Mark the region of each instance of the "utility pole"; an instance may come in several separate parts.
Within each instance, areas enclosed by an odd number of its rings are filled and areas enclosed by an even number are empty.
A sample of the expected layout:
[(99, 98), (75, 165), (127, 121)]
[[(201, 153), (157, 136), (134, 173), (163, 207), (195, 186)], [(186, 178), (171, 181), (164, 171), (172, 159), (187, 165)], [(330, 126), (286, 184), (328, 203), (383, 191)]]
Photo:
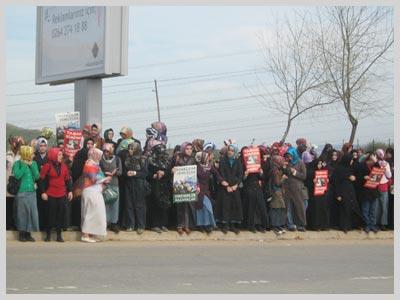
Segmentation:
[(158, 91), (157, 86), (157, 82), (158, 81), (154, 80), (155, 86), (155, 90), (154, 90), (156, 94), (157, 109), (158, 115), (158, 119), (159, 123), (161, 121), (160, 118), (160, 111), (159, 102)]

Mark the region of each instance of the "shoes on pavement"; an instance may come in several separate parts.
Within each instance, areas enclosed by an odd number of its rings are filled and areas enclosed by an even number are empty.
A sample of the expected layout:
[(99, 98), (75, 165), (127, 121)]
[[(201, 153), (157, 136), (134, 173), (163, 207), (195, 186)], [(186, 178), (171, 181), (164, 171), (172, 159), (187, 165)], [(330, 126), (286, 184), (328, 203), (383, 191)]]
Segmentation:
[(225, 234), (227, 234), (228, 230), (228, 228), (229, 227), (226, 226), (222, 227), (221, 231)]
[(138, 230), (137, 228), (137, 234), (141, 235), (142, 233), (143, 235), (144, 229), (143, 228), (139, 228)]
[(110, 226), (110, 230), (114, 232), (116, 234), (118, 234), (120, 230), (119, 226), (117, 225), (119, 224), (111, 224)]
[(372, 230), (375, 234), (376, 233), (379, 231), (377, 227), (373, 227)]
[(35, 239), (32, 237), (30, 232), (26, 232), (26, 240), (30, 242), (35, 242)]
[(182, 228), (177, 228), (177, 231), (179, 235), (182, 235), (184, 232)]
[[(249, 228), (249, 231), (255, 234), (256, 232), (257, 234), (257, 232), (256, 228), (252, 227), (254, 228)], [(234, 227), (233, 230), (234, 232)]]
[(168, 228), (167, 228), (164, 226), (162, 226), (161, 229), (163, 232), (168, 232)]
[(306, 229), (304, 227), (300, 227), (299, 226), (298, 231), (302, 232), (306, 232)]
[(191, 230), (188, 228), (184, 228), (183, 231), (186, 232), (187, 235), (190, 235), (191, 234)]
[(56, 241), (59, 242), (64, 242), (64, 241), (61, 235), (59, 237), (58, 235)]
[(81, 239), (81, 241), (90, 243), (94, 243), (96, 242), (95, 240), (91, 238), (86, 236), (82, 236)]
[(367, 234), (371, 231), (370, 230), (368, 227), (365, 227), (364, 230)]
[(125, 230), (128, 232), (132, 232), (133, 230), (133, 228), (131, 227), (129, 227)]
[(151, 230), (160, 234), (161, 232), (162, 234), (162, 230), (158, 227), (153, 227)]

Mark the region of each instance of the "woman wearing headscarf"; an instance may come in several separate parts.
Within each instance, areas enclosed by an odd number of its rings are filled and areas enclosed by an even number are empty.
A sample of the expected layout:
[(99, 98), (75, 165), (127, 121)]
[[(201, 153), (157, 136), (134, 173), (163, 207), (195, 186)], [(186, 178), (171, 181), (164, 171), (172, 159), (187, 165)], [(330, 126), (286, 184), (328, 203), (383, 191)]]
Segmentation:
[(57, 233), (57, 242), (64, 242), (61, 233), (63, 228), (67, 227), (66, 222), (68, 218), (68, 201), (71, 201), (73, 197), (72, 192), (72, 182), (68, 168), (63, 162), (63, 154), (59, 148), (51, 148), (48, 153), (48, 157), (49, 161), (45, 164), (43, 166), (40, 173), (40, 181), (41, 199), (46, 202), (48, 207), (46, 227), (46, 236), (45, 241), (51, 241), (51, 230), (56, 227)]
[[(310, 170), (310, 174), (307, 173), (307, 176), (309, 176), (313, 179), (311, 180), (310, 193), (311, 197), (310, 198), (311, 202), (309, 207), (311, 224), (312, 224), (311, 228), (318, 231), (323, 230), (327, 230), (329, 227), (329, 205), (327, 195), (327, 190), (321, 195), (314, 195), (314, 186), (318, 183), (316, 178), (315, 180), (315, 175), (316, 171), (327, 170), (326, 165), (323, 161), (322, 158), (318, 158), (313, 165), (313, 169)], [(329, 177), (328, 180), (325, 184), (329, 184)]]
[(194, 155), (195, 154), (202, 151), (203, 150), (204, 142), (206, 142), (202, 139), (197, 138), (192, 141), (193, 151)]
[(283, 170), (285, 163), (285, 159), (281, 156), (277, 155), (273, 155), (271, 160), (272, 164), (271, 163), (270, 180), (266, 183), (270, 185), (271, 195), (271, 200), (269, 203), (269, 209), (270, 207), (269, 215), (272, 228), (275, 234), (280, 235), (285, 232), (284, 228), (286, 224), (285, 202), (284, 199), (285, 191), (283, 185), (284, 181), (289, 177), (283, 174)]
[(377, 223), (382, 231), (386, 231), (388, 224), (388, 216), (389, 198), (388, 200), (389, 181), (392, 176), (390, 165), (385, 159), (385, 152), (381, 149), (376, 149), (376, 155), (378, 159), (378, 163), (380, 168), (384, 170), (384, 173), (378, 186), (379, 195), (378, 196), (378, 205), (376, 213), (377, 219)]
[(140, 144), (136, 142), (134, 142), (128, 145), (128, 150), (123, 150), (127, 152), (122, 155), (123, 177), (124, 175), (125, 181), (124, 206), (122, 218), (122, 226), (126, 228), (127, 231), (133, 231), (136, 225), (138, 235), (144, 232), (146, 224), (146, 206), (145, 195), (149, 192), (146, 178), (148, 174), (148, 160), (142, 154), (142, 150)]
[(361, 213), (356, 200), (356, 196), (353, 184), (352, 183), (357, 179), (354, 175), (351, 167), (350, 162), (352, 158), (350, 154), (348, 153), (342, 157), (339, 163), (332, 176), (332, 182), (334, 186), (335, 195), (334, 197), (338, 204), (338, 223), (340, 230), (346, 233), (351, 229), (352, 225), (352, 215), (353, 213), (361, 217)]
[[(94, 147), (94, 140), (91, 138), (87, 138), (84, 140), (83, 147), (75, 155), (72, 165), (71, 170), (71, 176), (74, 185), (82, 174), (84, 166), (88, 158), (88, 151)], [(74, 199), (71, 203), (71, 225), (75, 227), (80, 228), (81, 224), (81, 197), (79, 196), (74, 198)]]
[(171, 207), (171, 160), (169, 156), (165, 144), (158, 144), (152, 148), (149, 156), (148, 175), (148, 180), (151, 186), (151, 190), (149, 206), (151, 226), (152, 230), (158, 233), (167, 232), (169, 207)]
[(212, 201), (213, 201), (210, 190), (210, 185), (211, 175), (213, 174), (217, 175), (217, 174), (213, 166), (213, 159), (214, 155), (213, 152), (214, 148), (207, 148), (207, 150), (200, 151), (196, 154), (197, 168), (197, 176), (198, 180), (199, 192), (195, 205), (196, 211), (196, 219), (197, 225), (202, 231), (206, 231), (208, 234), (212, 232), (216, 225), (213, 212)]
[(120, 134), (121, 138), (117, 140), (117, 148), (115, 152), (117, 156), (118, 155), (119, 155), (121, 151), (129, 149), (128, 148), (129, 144), (131, 144), (134, 142), (140, 144), (140, 141), (134, 138), (132, 129), (129, 127), (125, 126), (120, 130)]
[(159, 137), (159, 132), (155, 129), (151, 127), (146, 129), (146, 140), (143, 152), (143, 155), (147, 156), (150, 154), (151, 150), (154, 146), (158, 144), (162, 144), (162, 142), (158, 139)]
[[(245, 196), (247, 199), (247, 224), (248, 230), (254, 233), (258, 231), (265, 233), (268, 225), (269, 225), (266, 204), (266, 199), (264, 198), (262, 181), (264, 181), (263, 170), (261, 167), (258, 173), (251, 173), (247, 170), (244, 171), (243, 181), (244, 191)], [(244, 166), (244, 150), (249, 147), (243, 147), (241, 153), (242, 163)]]
[(239, 227), (243, 219), (242, 203), (239, 189), (239, 185), (242, 181), (243, 175), (243, 167), (241, 161), (237, 158), (238, 152), (238, 148), (236, 144), (229, 144), (226, 149), (226, 154), (220, 159), (219, 168), (219, 173), (221, 177), (219, 181), (221, 187), (219, 191), (216, 208), (216, 217), (222, 226), (222, 232), (226, 234), (229, 229), (239, 235)]
[[(9, 177), (13, 174), (12, 173), (13, 164), (20, 159), (20, 148), (24, 143), (24, 139), (20, 136), (10, 136), (8, 140), (11, 149), (6, 153), (6, 187), (9, 181)], [(6, 191), (6, 230), (10, 230), (14, 229), (15, 225), (15, 211), (14, 206), (15, 196)]]
[(300, 231), (305, 231), (306, 222), (306, 218), (304, 188), (305, 190), (304, 182), (307, 176), (306, 168), (303, 162), (300, 158), (296, 149), (290, 146), (287, 151), (284, 155), (288, 164), (284, 169), (284, 174), (289, 178), (284, 182), (285, 196), (285, 204), (288, 209), (294, 208), (290, 211), (292, 212), (294, 228)]
[[(330, 228), (338, 228), (339, 220), (339, 212), (338, 202), (335, 198), (335, 186), (331, 183), (328, 187), (327, 197), (328, 199), (329, 206)], [(332, 148), (325, 156), (321, 153), (320, 157), (326, 164), (328, 171), (329, 181), (333, 184), (333, 176), (334, 172), (339, 164), (339, 160), (340, 152)]]
[(36, 196), (35, 183), (39, 178), (39, 171), (36, 163), (33, 159), (34, 151), (32, 147), (28, 146), (21, 146), (20, 151), (21, 159), (16, 161), (13, 165), (12, 172), (16, 179), (20, 181), (18, 192), (15, 198), (16, 220), (16, 226), (19, 233), (19, 239), (21, 242), (30, 241), (34, 242), (35, 241), (30, 232), (33, 231), (39, 231), (39, 227)]
[[(101, 169), (106, 176), (112, 177), (109, 187), (119, 192), (118, 177), (122, 175), (122, 165), (121, 160), (118, 156), (114, 155), (114, 145), (111, 143), (106, 143), (103, 147), (103, 153), (102, 157), (100, 161), (100, 165)], [(106, 205), (106, 213), (107, 223), (110, 229), (115, 233), (119, 232), (118, 220), (119, 214), (119, 197), (115, 202)]]
[[(34, 159), (38, 166), (39, 174), (43, 166), (48, 162), (47, 148), (48, 144), (47, 140), (43, 137), (39, 137), (36, 141), (35, 150), (36, 148)], [(47, 212), (48, 208), (47, 206), (47, 202), (42, 199), (41, 195), (43, 192), (40, 187), (36, 190), (37, 196), (37, 204), (39, 220), (39, 226), (41, 231), (47, 229), (47, 217), (48, 219)]]
[(368, 233), (371, 231), (377, 232), (379, 230), (376, 226), (377, 221), (376, 216), (376, 212), (378, 201), (379, 192), (377, 188), (372, 189), (364, 186), (368, 179), (371, 171), (373, 167), (379, 168), (378, 159), (373, 155), (368, 154), (360, 165), (357, 178), (357, 181), (359, 181), (360, 190), (359, 194), (360, 198), (360, 202), (362, 213), (363, 219), (365, 223), (364, 232)]
[[(196, 224), (196, 214), (194, 204), (193, 202), (182, 202), (180, 203), (176, 203), (177, 221), (177, 232), (182, 235), (184, 231), (186, 234), (190, 234), (192, 229)], [(192, 144), (188, 142), (184, 142), (180, 147), (181, 151), (176, 155), (172, 165), (172, 173), (175, 173), (175, 167), (183, 166), (196, 165), (195, 157), (194, 159), (193, 154), (193, 148)]]
[(101, 128), (99, 124), (95, 124), (95, 123), (91, 125), (90, 136), (93, 139), (94, 143), (94, 147), (100, 150), (101, 150), (105, 142), (103, 138), (100, 136), (101, 132)]
[(114, 136), (114, 132), (112, 128), (110, 128), (104, 131), (104, 142), (110, 144), (112, 144), (114, 148), (114, 153), (117, 147), (117, 143), (113, 141)]
[(392, 175), (392, 177), (389, 182), (388, 199), (389, 197), (388, 214), (388, 227), (393, 230), (394, 226), (394, 173), (394, 149), (390, 147), (386, 149), (386, 153), (385, 157), (387, 162), (389, 163)]
[(111, 182), (112, 178), (111, 176), (105, 177), (104, 173), (102, 172), (99, 164), (102, 156), (102, 151), (96, 148), (91, 148), (88, 153), (88, 159), (85, 164), (82, 176), (82, 203), (81, 207), (82, 225), (81, 224), (82, 232), (81, 241), (92, 243), (99, 241), (96, 236), (106, 236), (107, 230), (106, 212), (104, 199), (102, 194), (103, 190), (103, 185)]

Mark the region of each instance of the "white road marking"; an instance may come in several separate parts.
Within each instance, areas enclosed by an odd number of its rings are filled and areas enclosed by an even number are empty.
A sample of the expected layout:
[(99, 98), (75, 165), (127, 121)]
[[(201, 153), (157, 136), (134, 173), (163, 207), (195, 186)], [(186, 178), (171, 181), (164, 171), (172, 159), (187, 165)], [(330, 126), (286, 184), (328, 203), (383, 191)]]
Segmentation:
[(193, 284), (191, 283), (183, 283), (183, 285), (187, 286), (191, 286)]
[(56, 288), (63, 289), (75, 289), (78, 287), (72, 286), (60, 286)]
[(268, 283), (271, 281), (263, 280), (254, 280), (250, 281), (242, 280), (241, 281), (237, 281), (236, 284), (251, 284), (249, 283), (254, 284), (264, 283)]
[(390, 279), (394, 277), (392, 276), (373, 276), (365, 277), (367, 276), (363, 276), (359, 277), (355, 277), (350, 279), (351, 280), (373, 280), (386, 279)]
[(19, 289), (17, 288), (7, 288), (7, 290), (14, 291), (19, 291)]
[(42, 289), (51, 290), (56, 289), (53, 287), (45, 287)]

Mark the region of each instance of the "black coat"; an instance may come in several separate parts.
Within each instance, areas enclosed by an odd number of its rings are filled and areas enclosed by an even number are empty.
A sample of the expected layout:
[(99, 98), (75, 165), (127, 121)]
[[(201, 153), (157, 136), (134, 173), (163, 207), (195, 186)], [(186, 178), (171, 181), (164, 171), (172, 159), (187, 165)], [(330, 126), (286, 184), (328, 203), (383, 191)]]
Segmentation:
[[(228, 192), (225, 187), (220, 187), (217, 199), (216, 212), (216, 219), (221, 222), (227, 222), (225, 223), (236, 222), (241, 222), (243, 218), (243, 214), (242, 207), (241, 198), (239, 189), (233, 192)], [(221, 177), (221, 181), (225, 181), (228, 182), (229, 186), (238, 185), (241, 183), (243, 175), (243, 167), (241, 161), (238, 159), (236, 159), (231, 167), (229, 160), (227, 156), (224, 156), (220, 161), (219, 169), (219, 173)]]

